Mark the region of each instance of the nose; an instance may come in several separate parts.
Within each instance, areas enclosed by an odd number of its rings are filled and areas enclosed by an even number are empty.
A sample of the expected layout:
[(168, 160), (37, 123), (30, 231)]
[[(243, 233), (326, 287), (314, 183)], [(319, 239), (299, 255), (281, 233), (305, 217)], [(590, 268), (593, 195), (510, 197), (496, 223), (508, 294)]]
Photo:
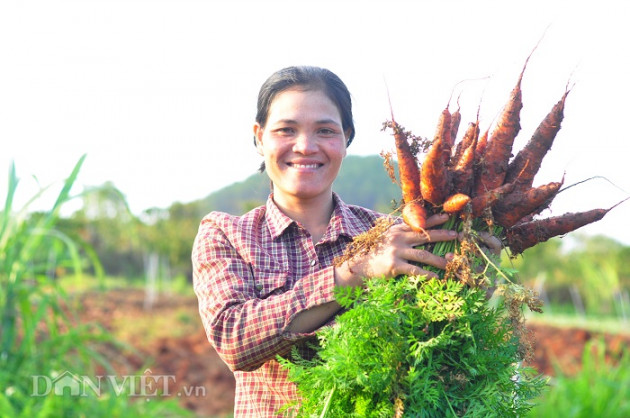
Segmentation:
[(295, 137), (295, 141), (293, 147), (294, 152), (307, 155), (307, 154), (311, 154), (317, 151), (317, 144), (315, 136), (307, 133), (301, 133)]

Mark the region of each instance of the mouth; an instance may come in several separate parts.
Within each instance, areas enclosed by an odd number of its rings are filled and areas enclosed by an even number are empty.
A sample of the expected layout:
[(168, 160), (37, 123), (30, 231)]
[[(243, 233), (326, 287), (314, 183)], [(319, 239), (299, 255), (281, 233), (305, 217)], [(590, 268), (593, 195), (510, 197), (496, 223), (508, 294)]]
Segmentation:
[(288, 165), (289, 166), (293, 168), (300, 169), (316, 169), (324, 165), (320, 163), (307, 163), (309, 164), (293, 163), (289, 162)]

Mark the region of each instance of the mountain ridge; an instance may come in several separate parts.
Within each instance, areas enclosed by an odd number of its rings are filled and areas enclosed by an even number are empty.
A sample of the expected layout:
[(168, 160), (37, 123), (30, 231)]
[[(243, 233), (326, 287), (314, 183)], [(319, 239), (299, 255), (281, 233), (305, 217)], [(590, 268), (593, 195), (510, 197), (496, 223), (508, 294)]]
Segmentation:
[[(392, 182), (383, 166), (383, 158), (377, 155), (359, 156), (349, 155), (344, 160), (339, 174), (333, 185), (333, 190), (348, 204), (352, 204), (383, 212), (392, 212), (392, 200), (400, 201), (400, 187)], [(242, 181), (234, 183), (216, 191), (197, 201), (201, 210), (206, 212), (201, 215), (213, 211), (221, 211), (236, 215), (240, 215), (257, 206), (264, 204), (270, 192), (270, 184), (269, 177), (264, 173), (256, 173)]]

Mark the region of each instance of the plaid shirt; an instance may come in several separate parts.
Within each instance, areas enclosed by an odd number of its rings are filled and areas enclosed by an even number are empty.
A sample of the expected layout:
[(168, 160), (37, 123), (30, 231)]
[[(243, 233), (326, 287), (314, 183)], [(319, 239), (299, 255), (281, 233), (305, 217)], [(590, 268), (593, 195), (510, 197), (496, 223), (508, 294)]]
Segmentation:
[(280, 211), (270, 195), (266, 204), (240, 217), (213, 211), (202, 220), (192, 253), (194, 288), (198, 298), (200, 315), (209, 340), (217, 352), (234, 373), (236, 381), (235, 417), (258, 417), (275, 416), (280, 407), (297, 399), (296, 385), (287, 380), (287, 373), (276, 360), (277, 355), (288, 356), (293, 345), (302, 346), (308, 340), (314, 340), (314, 333), (295, 334), (285, 330), (296, 315), (312, 307), (332, 301), (334, 284), (333, 259), (341, 254), (353, 237), (369, 229), (380, 214), (364, 208), (346, 204), (334, 193), (335, 210), (322, 240), (314, 245), (309, 234), (304, 228)]

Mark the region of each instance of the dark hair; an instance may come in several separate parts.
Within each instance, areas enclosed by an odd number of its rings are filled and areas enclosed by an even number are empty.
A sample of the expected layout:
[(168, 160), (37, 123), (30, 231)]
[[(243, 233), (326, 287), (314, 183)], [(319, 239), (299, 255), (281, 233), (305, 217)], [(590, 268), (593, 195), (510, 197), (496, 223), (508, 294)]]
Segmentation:
[(271, 75), (262, 85), (258, 95), (256, 121), (263, 128), (266, 124), (271, 103), (279, 93), (297, 87), (307, 90), (321, 90), (338, 108), (342, 121), (342, 130), (349, 133), (346, 146), (350, 145), (355, 135), (355, 131), (352, 113), (352, 103), (349, 91), (341, 79), (335, 74), (327, 69), (311, 66), (292, 66), (280, 70)]

